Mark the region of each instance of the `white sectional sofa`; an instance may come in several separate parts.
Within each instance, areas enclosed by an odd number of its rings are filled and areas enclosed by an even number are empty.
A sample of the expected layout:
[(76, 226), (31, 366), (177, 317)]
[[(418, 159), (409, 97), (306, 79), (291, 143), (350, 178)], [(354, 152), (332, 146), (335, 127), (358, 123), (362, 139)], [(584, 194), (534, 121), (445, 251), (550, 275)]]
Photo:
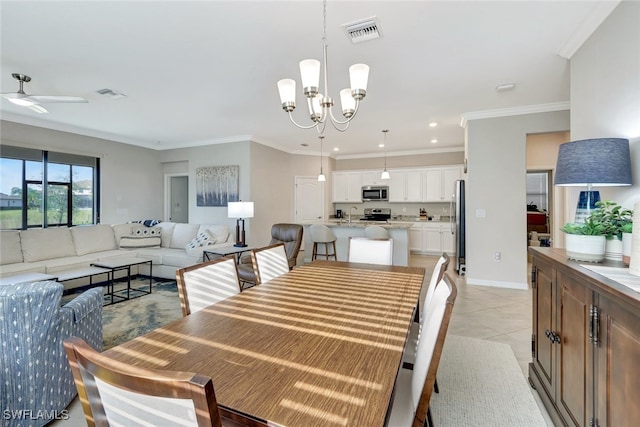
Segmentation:
[[(187, 224), (168, 222), (161, 222), (151, 227), (135, 223), (108, 225), (103, 224), (86, 226), (0, 231), (0, 278), (4, 284), (12, 282), (12, 278), (24, 277), (26, 273), (40, 273), (54, 275), (89, 267), (91, 263), (115, 257), (135, 256), (152, 260), (152, 275), (159, 278), (174, 279), (176, 269), (202, 262), (202, 250), (231, 245), (233, 240), (226, 225)], [(88, 284), (88, 279), (78, 279), (64, 282), (64, 288), (68, 289)], [(138, 274), (149, 275), (149, 265), (140, 265)], [(106, 281), (106, 277), (96, 277), (93, 282)]]

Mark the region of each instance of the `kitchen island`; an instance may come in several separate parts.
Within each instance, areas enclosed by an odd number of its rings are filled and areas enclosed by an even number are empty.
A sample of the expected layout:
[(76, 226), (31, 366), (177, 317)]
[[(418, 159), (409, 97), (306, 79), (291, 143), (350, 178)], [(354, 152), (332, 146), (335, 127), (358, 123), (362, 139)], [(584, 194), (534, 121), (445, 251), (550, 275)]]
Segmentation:
[[(412, 222), (389, 221), (390, 222), (366, 221), (361, 221), (355, 220), (350, 223), (345, 220), (341, 221), (333, 221), (320, 223), (331, 228), (337, 237), (336, 245), (337, 257), (337, 261), (347, 261), (349, 237), (363, 237), (365, 227), (372, 225), (378, 225), (389, 230), (389, 237), (393, 239), (393, 265), (404, 266), (408, 266), (409, 260), (409, 230), (413, 224)], [(313, 243), (309, 228), (312, 224), (302, 224), (304, 227), (304, 259), (305, 263), (311, 262)], [(321, 245), (318, 251), (323, 252), (323, 245)], [(323, 256), (318, 259), (324, 259)]]

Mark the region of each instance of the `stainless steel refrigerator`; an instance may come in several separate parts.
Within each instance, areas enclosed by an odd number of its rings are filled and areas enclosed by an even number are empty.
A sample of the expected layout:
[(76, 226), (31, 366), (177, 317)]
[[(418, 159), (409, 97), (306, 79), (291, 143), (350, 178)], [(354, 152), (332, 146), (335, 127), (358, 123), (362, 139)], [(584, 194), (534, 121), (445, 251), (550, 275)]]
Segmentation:
[(455, 258), (455, 271), (460, 275), (464, 275), (466, 271), (466, 266), (465, 257), (466, 253), (465, 242), (466, 229), (465, 222), (465, 180), (456, 180), (454, 186), (450, 209), (450, 215), (451, 233), (455, 235), (455, 247), (456, 253)]

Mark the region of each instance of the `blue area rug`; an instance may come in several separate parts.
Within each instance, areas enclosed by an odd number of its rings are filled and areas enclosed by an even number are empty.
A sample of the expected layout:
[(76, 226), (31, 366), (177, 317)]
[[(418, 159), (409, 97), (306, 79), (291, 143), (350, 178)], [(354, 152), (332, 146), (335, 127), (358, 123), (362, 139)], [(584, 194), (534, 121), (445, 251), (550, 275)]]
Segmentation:
[[(111, 305), (103, 307), (103, 349), (105, 350), (127, 341), (182, 317), (179, 298), (175, 281), (153, 283), (152, 293), (126, 301)], [(141, 278), (132, 283), (132, 287), (148, 285), (148, 279)]]

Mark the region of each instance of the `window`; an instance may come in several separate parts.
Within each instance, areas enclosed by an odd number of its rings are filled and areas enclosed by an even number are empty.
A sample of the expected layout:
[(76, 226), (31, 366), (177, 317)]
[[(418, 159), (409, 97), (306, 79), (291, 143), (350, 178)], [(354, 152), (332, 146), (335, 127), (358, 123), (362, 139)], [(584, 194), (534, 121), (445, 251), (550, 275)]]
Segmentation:
[(23, 229), (33, 227), (65, 226), (99, 223), (98, 194), (99, 158), (14, 147), (1, 146), (0, 154), (0, 229)]

